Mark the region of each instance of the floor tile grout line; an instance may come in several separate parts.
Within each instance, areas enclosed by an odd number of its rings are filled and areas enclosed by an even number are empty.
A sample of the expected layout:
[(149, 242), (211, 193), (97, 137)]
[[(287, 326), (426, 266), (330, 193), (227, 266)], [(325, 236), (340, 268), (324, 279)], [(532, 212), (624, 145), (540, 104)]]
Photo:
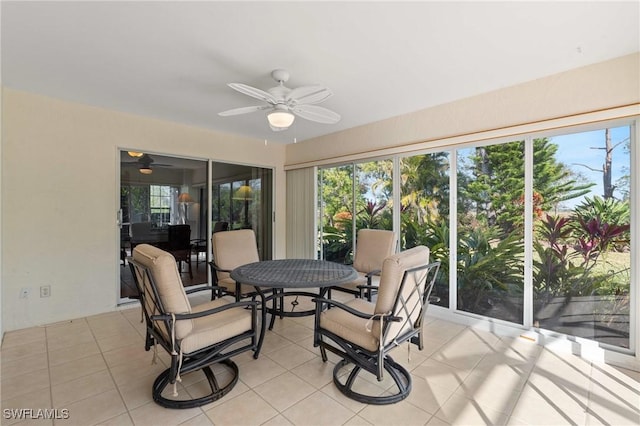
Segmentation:
[(48, 332), (47, 327), (44, 327), (45, 341), (45, 345), (47, 361), (47, 368), (49, 388), (50, 408), (55, 408), (53, 393), (53, 388), (51, 370), (51, 364), (49, 350)]
[[(115, 389), (118, 394), (127, 414), (133, 425), (135, 425), (133, 418), (127, 406), (123, 395), (122, 394), (120, 389), (117, 384), (110, 367), (104, 355), (104, 352), (102, 348), (99, 344), (94, 332), (93, 328), (92, 328), (90, 323), (88, 323), (91, 332), (94, 337), (96, 345), (98, 345), (99, 351), (104, 363), (105, 363), (110, 379), (111, 379)], [(124, 413), (121, 413), (113, 417), (114, 418)]]

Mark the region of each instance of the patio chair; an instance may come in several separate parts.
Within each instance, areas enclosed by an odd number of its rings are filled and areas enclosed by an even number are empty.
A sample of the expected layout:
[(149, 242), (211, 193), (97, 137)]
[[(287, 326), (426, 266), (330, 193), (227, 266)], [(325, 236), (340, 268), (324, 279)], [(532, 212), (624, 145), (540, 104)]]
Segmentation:
[(168, 230), (168, 238), (167, 251), (171, 253), (174, 257), (179, 266), (179, 271), (182, 272), (182, 267), (181, 262), (187, 263), (190, 278), (193, 279), (191, 256), (191, 227), (187, 224), (181, 224), (177, 225), (169, 225)]
[[(166, 408), (191, 408), (211, 403), (226, 395), (237, 383), (239, 375), (238, 366), (230, 359), (235, 355), (251, 350), (257, 355), (257, 302), (253, 300), (233, 303), (224, 297), (192, 307), (188, 295), (208, 288), (199, 288), (185, 292), (174, 256), (167, 252), (147, 244), (140, 244), (133, 250), (133, 257), (129, 260), (140, 295), (140, 301), (146, 324), (145, 350), (149, 350), (154, 347), (154, 362), (158, 344), (172, 356), (170, 366), (157, 377), (152, 388), (152, 395), (155, 402)], [(190, 397), (185, 390), (178, 400), (177, 384), (185, 374), (194, 374), (200, 370), (206, 377), (211, 392), (201, 396)], [(165, 390), (169, 384), (173, 384), (173, 392)]]
[(256, 239), (254, 231), (250, 229), (237, 230), (222, 232), (216, 232), (212, 234), (212, 241), (213, 259), (210, 263), (214, 286), (219, 287), (223, 289), (223, 294), (228, 294), (234, 296), (238, 302), (244, 297), (253, 296), (256, 291), (254, 286), (238, 283), (230, 277), (231, 271), (239, 266), (259, 261)]
[(377, 288), (379, 282), (382, 265), (385, 258), (395, 253), (396, 241), (395, 233), (393, 231), (372, 229), (360, 229), (357, 234), (356, 249), (353, 265), (354, 269), (358, 272), (359, 276), (355, 281), (339, 286), (334, 286), (329, 290), (336, 290), (349, 293), (359, 297), (364, 297), (365, 292), (369, 301), (371, 301), (372, 294)]
[[(319, 346), (323, 361), (327, 361), (327, 350), (343, 358), (334, 368), (333, 380), (339, 391), (349, 398), (368, 404), (390, 404), (405, 399), (411, 391), (411, 378), (409, 372), (389, 355), (390, 351), (406, 342), (417, 345), (419, 349), (423, 349), (422, 323), (440, 264), (439, 262), (429, 263), (429, 249), (422, 245), (384, 259), (376, 304), (357, 298), (344, 303), (324, 298), (315, 299), (316, 313), (314, 332), (314, 346)], [(388, 373), (396, 386), (386, 390), (383, 395), (370, 395), (359, 393), (353, 389), (357, 379), (361, 379), (360, 373), (373, 375), (378, 381), (382, 381), (384, 372)], [(349, 366), (353, 367), (350, 372), (344, 374)]]

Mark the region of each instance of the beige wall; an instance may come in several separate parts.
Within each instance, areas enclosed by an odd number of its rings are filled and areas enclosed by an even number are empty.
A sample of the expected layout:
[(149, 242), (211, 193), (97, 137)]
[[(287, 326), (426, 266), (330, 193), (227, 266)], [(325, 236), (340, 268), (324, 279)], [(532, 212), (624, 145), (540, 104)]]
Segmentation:
[[(3, 92), (2, 127), (2, 325), (5, 331), (114, 310), (119, 296), (118, 230), (116, 224), (116, 213), (118, 209), (118, 147), (135, 148), (147, 151), (275, 168), (275, 210), (285, 212), (285, 174), (283, 170), (285, 147), (240, 137), (62, 101), (4, 88)], [(275, 257), (285, 257), (285, 216), (276, 215), (275, 234)], [(40, 285), (51, 285), (51, 298), (39, 298)], [(18, 297), (22, 287), (32, 288), (28, 300)]]
[(287, 146), (286, 168), (304, 165), (322, 160), (329, 162), (348, 156), (368, 156), (367, 152), (414, 144), (416, 149), (422, 149), (442, 143), (441, 139), (557, 118), (607, 109), (640, 102), (640, 53), (573, 70), (530, 82), (400, 116)]

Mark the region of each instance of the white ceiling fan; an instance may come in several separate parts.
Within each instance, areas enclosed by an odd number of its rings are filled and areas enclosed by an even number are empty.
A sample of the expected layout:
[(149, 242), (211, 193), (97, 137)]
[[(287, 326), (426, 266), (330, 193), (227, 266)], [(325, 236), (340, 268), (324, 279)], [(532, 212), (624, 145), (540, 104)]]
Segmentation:
[(315, 105), (328, 99), (333, 93), (326, 87), (317, 85), (303, 86), (292, 89), (283, 85), (289, 78), (289, 73), (281, 69), (277, 69), (271, 72), (272, 77), (279, 85), (265, 91), (240, 83), (229, 83), (228, 86), (241, 93), (266, 102), (266, 105), (243, 107), (228, 110), (218, 113), (222, 117), (237, 115), (259, 111), (269, 111), (267, 116), (271, 129), (275, 131), (283, 131), (290, 127), (296, 116), (312, 121), (325, 124), (336, 124), (342, 117), (334, 111)]

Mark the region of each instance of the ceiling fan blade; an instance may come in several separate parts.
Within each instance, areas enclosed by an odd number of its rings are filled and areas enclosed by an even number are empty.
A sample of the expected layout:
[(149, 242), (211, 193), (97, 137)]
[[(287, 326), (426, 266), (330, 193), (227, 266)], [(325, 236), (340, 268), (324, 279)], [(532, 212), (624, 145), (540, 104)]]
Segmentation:
[(277, 103), (277, 100), (274, 96), (267, 92), (244, 84), (238, 83), (229, 83), (228, 86), (237, 91), (244, 94), (255, 98), (269, 103), (273, 105)]
[(271, 108), (271, 105), (263, 105), (259, 106), (255, 106), (243, 107), (227, 110), (217, 114), (224, 117), (231, 116), (249, 113)]
[(323, 86), (316, 85), (312, 86), (304, 86), (293, 89), (287, 94), (286, 99), (287, 102), (292, 102), (296, 105), (304, 105), (320, 103), (332, 96), (334, 94), (329, 89)]
[(312, 105), (298, 105), (291, 108), (291, 111), (302, 118), (313, 121), (325, 124), (334, 124), (341, 120), (341, 116), (340, 115), (326, 108), (318, 106)]

